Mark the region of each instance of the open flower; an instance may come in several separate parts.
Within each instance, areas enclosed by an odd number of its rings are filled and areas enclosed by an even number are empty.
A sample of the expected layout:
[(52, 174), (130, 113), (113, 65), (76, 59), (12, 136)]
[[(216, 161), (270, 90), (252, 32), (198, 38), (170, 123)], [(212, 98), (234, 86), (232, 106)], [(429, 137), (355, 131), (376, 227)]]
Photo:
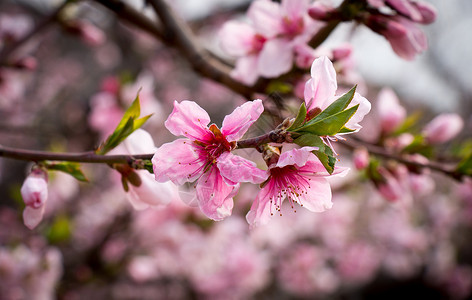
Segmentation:
[[(339, 97), (335, 95), (337, 89), (336, 72), (332, 63), (326, 55), (314, 60), (311, 69), (311, 78), (306, 82), (304, 94), (305, 101), (308, 111), (313, 110), (317, 110), (321, 111), (325, 109)], [(357, 132), (363, 127), (358, 124), (371, 109), (371, 105), (369, 101), (356, 92), (348, 108), (359, 104), (357, 111), (344, 126)]]
[[(283, 201), (287, 198), (292, 206), (295, 202), (313, 212), (322, 212), (332, 207), (331, 197), (332, 197), (330, 185), (325, 177), (329, 176), (324, 167), (317, 157), (310, 152), (317, 148), (311, 147), (304, 147), (300, 149), (294, 149), (281, 154), (277, 163), (271, 165), (268, 170), (269, 177), (263, 186), (246, 217), (247, 220), (251, 227), (267, 224), (274, 212), (280, 211)], [(333, 174), (345, 174), (347, 168), (337, 168)]]
[(210, 118), (206, 111), (193, 101), (174, 102), (174, 109), (165, 123), (166, 128), (173, 134), (177, 136), (181, 135), (186, 137), (163, 145), (157, 150), (152, 160), (156, 180), (160, 182), (170, 181), (180, 185), (186, 182), (196, 182), (195, 187), (197, 202), (203, 213), (213, 220), (220, 220), (230, 215), (233, 207), (233, 197), (238, 191), (240, 182), (262, 183), (267, 177), (265, 172), (257, 168), (253, 162), (232, 154), (230, 151), (235, 148), (236, 143), (259, 117), (263, 110), (262, 100), (256, 100), (244, 104), (235, 109), (232, 113), (224, 118), (221, 130), (214, 123), (209, 126)]
[(231, 74), (236, 79), (246, 84), (253, 85), (259, 76), (270, 78), (277, 77), (289, 71), (293, 65), (296, 46), (305, 44), (318, 29), (317, 22), (309, 17), (307, 11), (309, 4), (307, 0), (284, 0), (280, 3), (264, 0), (256, 0), (251, 4), (247, 15), (251, 24), (244, 23), (239, 21), (230, 21), (225, 24), (220, 32), (221, 48), (230, 55), (238, 57), (235, 68)]

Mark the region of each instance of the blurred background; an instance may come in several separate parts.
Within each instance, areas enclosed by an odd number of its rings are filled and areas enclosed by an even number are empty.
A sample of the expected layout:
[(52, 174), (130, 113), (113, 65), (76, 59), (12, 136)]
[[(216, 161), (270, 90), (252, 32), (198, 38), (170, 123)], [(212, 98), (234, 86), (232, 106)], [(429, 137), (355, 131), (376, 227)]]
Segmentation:
[[(250, 231), (245, 216), (257, 192), (257, 187), (244, 184), (235, 200), (234, 215), (221, 222), (210, 221), (197, 209), (175, 199), (167, 206), (137, 211), (129, 202), (130, 195), (123, 190), (118, 172), (105, 165), (82, 165), (89, 183), (80, 183), (70, 176), (59, 172), (49, 172), (47, 208), (43, 221), (33, 231), (25, 227), (22, 220), (23, 202), (19, 190), (33, 164), (0, 157), (0, 299), (396, 299), (415, 293), (429, 299), (468, 299), (472, 290), (471, 244), (472, 206), (472, 180), (459, 182), (439, 174), (422, 174), (402, 183), (398, 202), (388, 202), (364, 176), (353, 168), (347, 177), (332, 181), (334, 207), (328, 212), (317, 214), (288, 206), (266, 226)], [(173, 101), (194, 100), (207, 111), (216, 124), (246, 100), (225, 87), (197, 75), (177, 51), (167, 47), (150, 35), (116, 18), (115, 14), (94, 1), (81, 1), (69, 5), (56, 20), (48, 22), (45, 28), (8, 56), (13, 65), (0, 60), (0, 144), (11, 147), (60, 152), (81, 152), (95, 149), (112, 131), (140, 89), (142, 115), (154, 114), (143, 128), (152, 135), (156, 147), (174, 139), (163, 124), (171, 110)], [(411, 62), (397, 57), (386, 40), (363, 26), (342, 23), (322, 46), (352, 43), (354, 67), (364, 94), (373, 104), (372, 112), (364, 121), (359, 137), (375, 136), (378, 122), (375, 107), (378, 90), (390, 86), (410, 113), (421, 112), (416, 131), (440, 112), (456, 112), (464, 119), (465, 125), (460, 140), (471, 138), (472, 122), (472, 51), (471, 25), (472, 2), (456, 0), (446, 1), (430, 0), (438, 10), (437, 22), (422, 28), (428, 37), (429, 49)], [(243, 18), (249, 1), (214, 0), (202, 1), (179, 0), (171, 4), (186, 20), (205, 45), (221, 56), (216, 32), (227, 19)], [(63, 2), (59, 1), (8, 1), (0, 1), (0, 53), (38, 26)], [(257, 135), (276, 126), (273, 116), (266, 114), (250, 129), (249, 134)], [(341, 154), (339, 165), (353, 167), (350, 150), (335, 146)], [(140, 1), (124, 1), (152, 18), (154, 13)], [(240, 154), (261, 161), (256, 151), (244, 150)], [(298, 99), (286, 99), (288, 103), (300, 103)], [(442, 148), (454, 147), (454, 141)]]

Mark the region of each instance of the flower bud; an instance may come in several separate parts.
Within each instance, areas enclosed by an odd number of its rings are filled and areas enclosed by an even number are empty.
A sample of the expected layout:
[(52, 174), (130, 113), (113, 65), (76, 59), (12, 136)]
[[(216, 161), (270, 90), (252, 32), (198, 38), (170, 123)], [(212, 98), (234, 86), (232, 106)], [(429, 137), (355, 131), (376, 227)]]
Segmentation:
[(20, 191), (24, 202), (26, 207), (23, 213), (24, 224), (29, 228), (32, 229), (36, 227), (42, 219), (43, 216), (48, 195), (47, 182), (47, 173), (40, 169), (36, 167), (26, 179), (23, 184)]
[(406, 115), (406, 111), (404, 107), (400, 105), (399, 101), (394, 91), (388, 88), (383, 88), (380, 92), (378, 96), (378, 112), (380, 119), (381, 129), (383, 133), (388, 134), (394, 131), (400, 125), (404, 122)]
[(462, 130), (463, 126), (463, 121), (459, 115), (452, 113), (446, 113), (440, 115), (436, 117), (429, 123), (424, 127), (423, 134), (427, 142), (431, 144), (436, 144), (443, 143), (452, 139)]
[(366, 148), (364, 148), (366, 147), (356, 148), (353, 154), (353, 161), (356, 168), (356, 169), (360, 170), (364, 169), (368, 166), (369, 162), (369, 154)]
[(417, 22), (424, 24), (430, 24), (434, 22), (437, 16), (437, 11), (435, 7), (428, 3), (418, 1), (416, 2), (412, 2), (412, 5), (418, 10), (421, 15), (421, 20)]
[(327, 21), (331, 20), (336, 11), (331, 7), (330, 7), (323, 3), (317, 2), (316, 2), (308, 9), (308, 13), (310, 17), (316, 20)]

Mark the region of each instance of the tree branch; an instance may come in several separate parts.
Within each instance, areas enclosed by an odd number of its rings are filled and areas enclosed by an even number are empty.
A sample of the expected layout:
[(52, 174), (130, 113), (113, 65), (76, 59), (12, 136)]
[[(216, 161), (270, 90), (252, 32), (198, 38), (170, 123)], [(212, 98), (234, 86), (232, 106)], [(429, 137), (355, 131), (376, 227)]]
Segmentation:
[(33, 29), (22, 38), (5, 47), (0, 53), (0, 65), (8, 65), (8, 57), (19, 47), (45, 29), (55, 21), (61, 12), (72, 0), (66, 0), (58, 7), (47, 17), (42, 20), (39, 24), (35, 25)]
[(361, 147), (365, 147), (369, 153), (388, 159), (394, 160), (407, 166), (413, 167), (421, 169), (429, 169), (443, 174), (453, 178), (456, 180), (461, 181), (466, 175), (456, 171), (454, 167), (445, 165), (434, 161), (430, 161), (426, 163), (417, 162), (399, 154), (393, 153), (382, 147), (378, 146), (356, 139), (351, 139), (348, 141), (344, 141), (340, 140), (338, 142), (347, 147), (351, 149), (355, 149)]

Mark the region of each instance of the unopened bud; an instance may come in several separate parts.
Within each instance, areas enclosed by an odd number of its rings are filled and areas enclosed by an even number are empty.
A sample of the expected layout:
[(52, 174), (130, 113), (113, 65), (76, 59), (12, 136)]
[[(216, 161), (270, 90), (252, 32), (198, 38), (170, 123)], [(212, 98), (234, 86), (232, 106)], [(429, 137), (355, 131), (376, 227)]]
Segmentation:
[(310, 17), (316, 20), (327, 21), (331, 20), (333, 18), (333, 14), (335, 14), (335, 10), (331, 7), (327, 6), (328, 5), (319, 2), (315, 2), (308, 10), (308, 13)]
[(369, 162), (369, 154), (366, 148), (365, 147), (355, 148), (353, 155), (353, 161), (356, 168), (356, 169), (360, 170), (364, 169), (368, 166)]
[(378, 99), (378, 112), (380, 120), (381, 127), (382, 133), (388, 134), (392, 132), (397, 128), (404, 122), (406, 115), (406, 111), (404, 107), (400, 105), (398, 98), (394, 92), (394, 91), (388, 88), (384, 88), (379, 92)]
[(427, 142), (431, 144), (438, 144), (446, 142), (453, 138), (462, 130), (463, 126), (463, 121), (459, 115), (452, 113), (446, 113), (440, 115), (436, 117), (429, 123), (424, 127), (423, 134)]
[(433, 23), (436, 19), (437, 15), (437, 11), (435, 7), (428, 3), (418, 1), (410, 3), (420, 12), (421, 16), (421, 20), (417, 22), (424, 24), (428, 24)]
[(23, 215), (24, 223), (28, 228), (32, 229), (36, 227), (42, 219), (44, 212), (45, 208), (45, 204), (47, 200), (48, 196), (47, 181), (47, 173), (39, 168), (35, 168), (26, 179), (23, 184), (20, 191), (24, 202), (26, 206)]

